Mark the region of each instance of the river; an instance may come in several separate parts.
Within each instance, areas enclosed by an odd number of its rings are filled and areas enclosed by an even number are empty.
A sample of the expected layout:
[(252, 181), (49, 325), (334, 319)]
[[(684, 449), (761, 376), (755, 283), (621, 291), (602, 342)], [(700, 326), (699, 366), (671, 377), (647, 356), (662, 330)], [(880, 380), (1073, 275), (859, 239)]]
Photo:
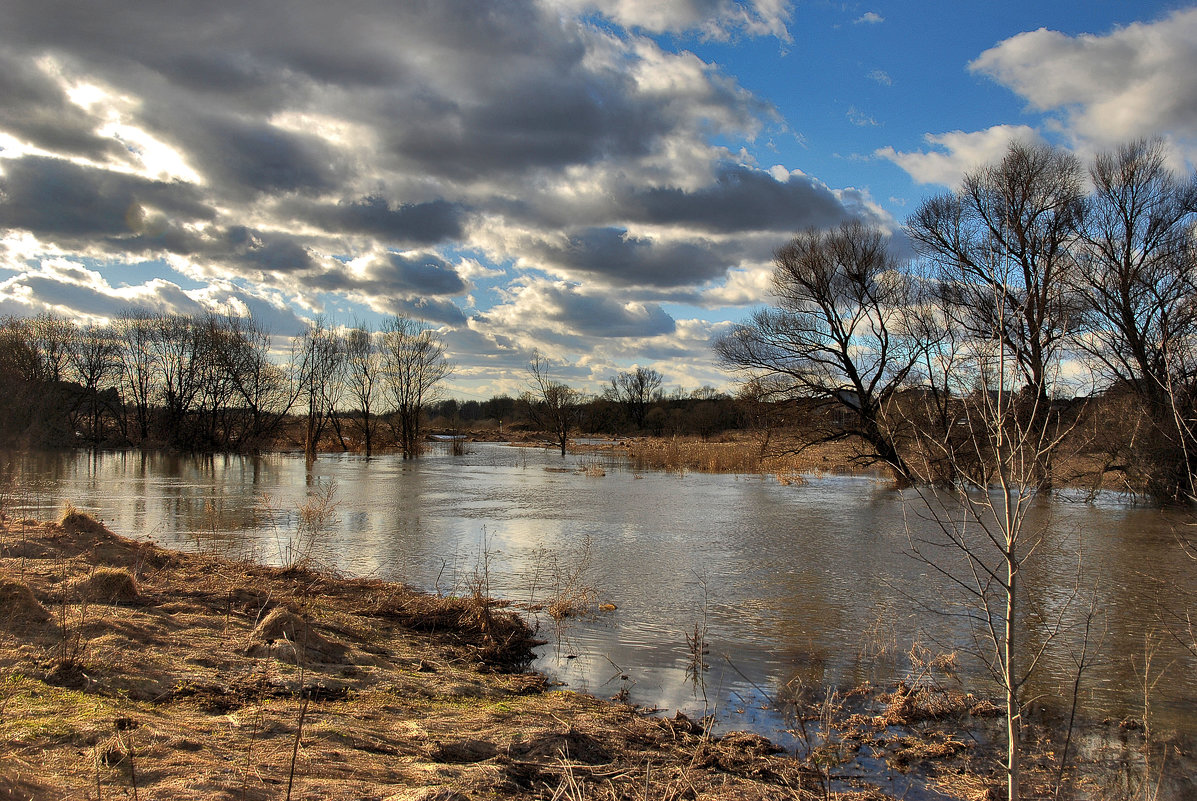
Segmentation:
[[(814, 476), (790, 486), (768, 477), (639, 471), (618, 455), (589, 454), (561, 457), (550, 450), (470, 443), (464, 456), (437, 449), (421, 459), (324, 455), (312, 465), (290, 454), (191, 456), (129, 451), (2, 453), (9, 516), (53, 517), (65, 500), (101, 518), (120, 534), (175, 548), (210, 551), (278, 563), (300, 556), (349, 574), (403, 581), (429, 591), (463, 592), (482, 579), (493, 596), (536, 607), (564, 584), (593, 589), (592, 601), (617, 607), (558, 626), (545, 614), (536, 615), (546, 640), (535, 666), (576, 689), (694, 715), (716, 713), (719, 728), (751, 728), (785, 742), (789, 723), (772, 702), (797, 685), (850, 687), (865, 680), (884, 685), (906, 669), (905, 652), (914, 641), (936, 652), (970, 649), (974, 640), (945, 579), (910, 555), (910, 538), (930, 526), (921, 503), (877, 476)], [(1048, 706), (1068, 683), (1086, 608), (1097, 610), (1088, 638), (1100, 657), (1087, 677), (1080, 708), (1090, 721), (1142, 714), (1144, 649), (1154, 647), (1152, 709), (1157, 730), (1197, 735), (1197, 660), (1186, 647), (1180, 619), (1197, 599), (1197, 564), (1179, 544), (1190, 517), (1132, 504), (1117, 494), (1090, 499), (1060, 495), (1041, 502), (1031, 521), (1049, 532), (1027, 565), (1027, 595), (1042, 616), (1028, 621), (1029, 643), (1038, 643), (1058, 618), (1069, 624), (1045, 655), (1034, 689)], [(333, 485), (335, 519), (314, 534), (298, 535), (298, 510), (309, 493)], [(997, 694), (978, 664), (964, 655), (959, 664), (964, 683), (981, 694)], [(705, 667), (695, 664), (694, 636), (706, 642)]]

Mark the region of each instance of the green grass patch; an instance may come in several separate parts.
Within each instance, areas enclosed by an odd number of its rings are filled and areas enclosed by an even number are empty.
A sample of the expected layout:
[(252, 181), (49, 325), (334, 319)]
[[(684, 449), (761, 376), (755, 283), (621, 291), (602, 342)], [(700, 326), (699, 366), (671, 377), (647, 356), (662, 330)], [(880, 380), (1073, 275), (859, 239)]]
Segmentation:
[(20, 674), (12, 674), (0, 683), (0, 742), (15, 743), (27, 743), (42, 740), (61, 740), (94, 733), (98, 730), (110, 728), (114, 719), (121, 715), (116, 706), (106, 699), (74, 690), (57, 687)]

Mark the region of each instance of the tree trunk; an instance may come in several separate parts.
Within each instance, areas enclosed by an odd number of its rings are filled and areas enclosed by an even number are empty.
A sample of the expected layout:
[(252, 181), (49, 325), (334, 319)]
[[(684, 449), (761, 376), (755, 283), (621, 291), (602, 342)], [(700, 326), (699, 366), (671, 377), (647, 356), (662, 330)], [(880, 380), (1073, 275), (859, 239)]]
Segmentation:
[(1020, 562), (1018, 551), (1020, 530), (1007, 468), (999, 434), (999, 467), (1003, 502), (1001, 523), (1005, 542), (1004, 558), (1006, 563), (1005, 605), (1003, 625), (1002, 660), (1002, 678), (1005, 685), (1008, 747), (1007, 766), (1008, 801), (1017, 801), (1020, 797), (1021, 727), (1020, 681), (1016, 666), (1016, 656), (1021, 645), (1018, 639), (1017, 596)]

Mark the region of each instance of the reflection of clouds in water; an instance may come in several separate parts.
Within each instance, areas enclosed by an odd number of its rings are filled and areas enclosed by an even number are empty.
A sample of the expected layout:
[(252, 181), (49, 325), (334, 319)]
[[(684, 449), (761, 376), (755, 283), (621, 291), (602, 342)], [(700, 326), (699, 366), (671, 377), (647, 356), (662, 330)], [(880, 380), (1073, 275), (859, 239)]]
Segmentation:
[[(766, 725), (760, 702), (796, 675), (809, 682), (848, 685), (867, 679), (879, 685), (894, 675), (867, 648), (879, 636), (901, 649), (918, 635), (953, 644), (968, 637), (955, 619), (920, 614), (914, 600), (946, 605), (950, 598), (924, 567), (903, 555), (907, 545), (900, 497), (872, 477), (814, 477), (798, 488), (755, 477), (634, 472), (610, 460), (601, 479), (576, 472), (583, 457), (477, 443), (464, 458), (437, 451), (418, 461), (323, 454), (309, 469), (300, 456), (192, 456), (129, 452), (26, 454), (13, 457), (24, 496), (17, 507), (39, 517), (52, 517), (63, 499), (110, 522), (117, 532), (192, 551), (210, 549), (274, 560), (294, 525), (287, 522), (312, 485), (336, 481), (339, 523), (303, 547), (345, 573), (400, 580), (426, 590), (464, 593), (483, 560), (488, 563), (491, 594), (517, 602), (545, 601), (551, 589), (551, 560), (571, 561), (588, 537), (593, 564), (585, 579), (618, 610), (570, 623), (560, 648), (577, 659), (540, 663), (578, 688), (607, 698), (629, 683), (633, 702), (702, 713), (703, 694), (685, 674), (689, 658), (686, 635), (705, 622), (712, 666), (705, 674), (707, 702), (731, 725)], [(1160, 609), (1159, 586), (1175, 587), (1172, 597), (1197, 594), (1197, 575), (1178, 559), (1175, 532), (1182, 521), (1158, 510), (1138, 509), (1104, 496), (1099, 504), (1050, 503), (1051, 522), (1062, 532), (1025, 573), (1026, 586), (1055, 606), (1072, 589), (1078, 547), (1102, 606), (1109, 660), (1087, 703), (1094, 714), (1122, 715), (1135, 708), (1131, 655), (1142, 651), (1144, 621)], [(1161, 685), (1154, 710), (1191, 730), (1197, 689), (1180, 679)], [(1197, 676), (1197, 657), (1170, 641), (1159, 660), (1175, 661), (1174, 676)], [(1069, 657), (1061, 650), (1042, 662), (1047, 675), (1064, 675)], [(616, 664), (631, 678), (612, 682)], [(1141, 580), (1148, 569), (1158, 582)]]

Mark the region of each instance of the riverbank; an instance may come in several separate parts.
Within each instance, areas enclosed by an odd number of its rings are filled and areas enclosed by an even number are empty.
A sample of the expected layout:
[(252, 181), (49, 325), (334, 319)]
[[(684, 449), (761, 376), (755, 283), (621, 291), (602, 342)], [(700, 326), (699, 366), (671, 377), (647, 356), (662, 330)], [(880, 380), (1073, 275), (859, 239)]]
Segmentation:
[[(20, 521), (3, 526), (0, 559), (0, 798), (338, 799), (613, 798), (804, 798), (818, 786), (818, 775), (759, 736), (739, 733), (712, 739), (696, 721), (645, 715), (626, 705), (550, 689), (541, 675), (523, 672), (536, 640), (524, 620), (482, 597), (448, 598), (420, 594), (398, 584), (328, 575), (300, 564), (279, 568), (166, 550), (117, 536), (86, 515), (73, 512), (57, 523)], [(884, 798), (878, 791), (865, 789), (842, 797)]]
[[(571, 444), (571, 450), (581, 453), (599, 451), (624, 453), (637, 469), (650, 469), (681, 473), (688, 472), (773, 475), (780, 483), (800, 485), (810, 476), (871, 474), (893, 476), (885, 464), (873, 458), (867, 445), (855, 437), (809, 445), (793, 431), (781, 431), (768, 439), (744, 433), (724, 433), (712, 438), (643, 436), (585, 440)], [(1090, 493), (1104, 491), (1135, 495), (1136, 491), (1117, 470), (1110, 470), (1102, 454), (1080, 449), (1062, 449), (1053, 466), (1056, 487)], [(526, 439), (515, 444), (529, 444)]]
[[(280, 567), (172, 551), (119, 537), (86, 515), (72, 512), (57, 522), (15, 521), (0, 526), (0, 799), (114, 798), (215, 799), (389, 799), (393, 801), (460, 801), (464, 799), (851, 799), (877, 801), (890, 797), (988, 799), (1000, 785), (1000, 717), (994, 705), (950, 688), (956, 667), (950, 655), (920, 655), (907, 682), (886, 690), (864, 686), (839, 694), (825, 687), (786, 685), (777, 701), (792, 709), (799, 754), (787, 756), (763, 737), (741, 732), (713, 738), (702, 723), (552, 688), (542, 675), (525, 672), (537, 635), (522, 618), (478, 593), (464, 597), (434, 596), (382, 581), (340, 577), (301, 563)], [(1048, 795), (1064, 775), (1081, 797), (1131, 798), (1146, 746), (1137, 720), (1087, 723), (1079, 772), (1059, 773), (1059, 726), (1027, 728), (1027, 785)], [(1178, 745), (1163, 745), (1172, 773), (1185, 776), (1192, 755)], [(1185, 798), (1184, 779), (1172, 778), (1163, 797)], [(1123, 793), (1100, 793), (1121, 775)]]

